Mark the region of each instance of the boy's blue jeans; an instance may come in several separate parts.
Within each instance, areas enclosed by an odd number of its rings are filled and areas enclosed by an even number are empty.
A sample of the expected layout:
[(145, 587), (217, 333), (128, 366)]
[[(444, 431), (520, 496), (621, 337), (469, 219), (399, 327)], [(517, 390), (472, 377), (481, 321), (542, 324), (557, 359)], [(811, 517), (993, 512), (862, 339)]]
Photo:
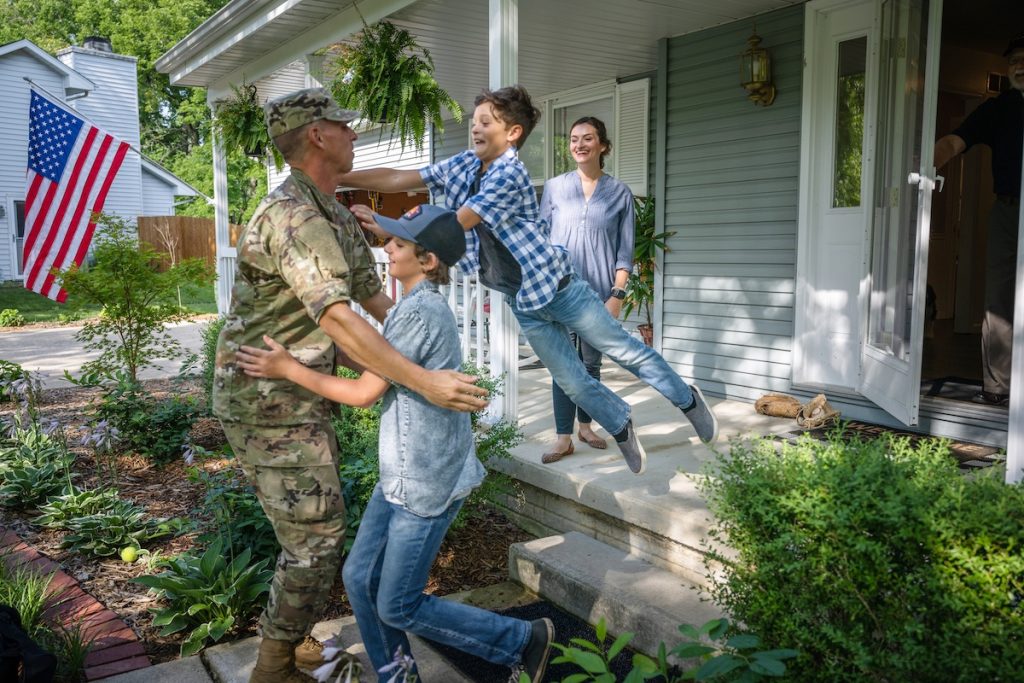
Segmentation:
[(693, 395), (689, 387), (657, 352), (629, 334), (607, 310), (591, 286), (574, 274), (568, 285), (558, 291), (551, 302), (539, 310), (525, 312), (516, 308), (513, 296), (507, 299), (531, 347), (567, 396), (612, 435), (622, 432), (630, 418), (630, 406), (604, 385), (589, 375), (569, 338), (570, 329), (585, 342), (660, 392), (674, 405), (682, 409), (692, 405)]
[(462, 500), (455, 502), (440, 516), (429, 518), (418, 516), (386, 501), (378, 484), (363, 514), (354, 545), (343, 566), (343, 580), (369, 659), (377, 671), (392, 662), (396, 649), (401, 648), (404, 655), (411, 655), (407, 632), (453, 647), (494, 663), (511, 666), (517, 663), (530, 635), (530, 623), (423, 593), (431, 567), (447, 530), (462, 505)]

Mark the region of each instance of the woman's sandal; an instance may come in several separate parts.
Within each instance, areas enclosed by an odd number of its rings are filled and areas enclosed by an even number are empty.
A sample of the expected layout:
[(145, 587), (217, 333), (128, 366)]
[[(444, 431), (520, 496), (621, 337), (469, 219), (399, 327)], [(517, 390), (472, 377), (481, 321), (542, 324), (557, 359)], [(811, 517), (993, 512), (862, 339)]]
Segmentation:
[(564, 457), (573, 454), (574, 450), (574, 446), (571, 439), (567, 448), (563, 451), (555, 451), (547, 452), (542, 455), (542, 463), (547, 464), (555, 463)]
[(581, 443), (585, 443), (595, 449), (607, 449), (607, 443), (605, 439), (596, 436), (590, 439), (585, 438), (581, 432), (578, 432), (577, 436)]

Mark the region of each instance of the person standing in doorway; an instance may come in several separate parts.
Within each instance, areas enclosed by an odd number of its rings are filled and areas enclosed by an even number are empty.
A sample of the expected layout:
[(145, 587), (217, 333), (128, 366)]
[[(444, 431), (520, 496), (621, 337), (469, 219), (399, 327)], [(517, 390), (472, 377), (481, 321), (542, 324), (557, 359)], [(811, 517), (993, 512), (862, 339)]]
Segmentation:
[(303, 683), (313, 680), (298, 670), (320, 665), (319, 645), (308, 637), (337, 576), (347, 524), (338, 469), (337, 442), (330, 422), (331, 402), (289, 381), (250, 377), (239, 367), (237, 355), (242, 345), (256, 346), (266, 334), (275, 338), (304, 365), (322, 374), (334, 374), (337, 344), (354, 362), (416, 392), (439, 406), (467, 412), (486, 407), (485, 390), (475, 385), (473, 377), (447, 369), (427, 370), (402, 357), (373, 327), (349, 306), (354, 300), (380, 321), (393, 303), (382, 291), (368, 245), (353, 215), (334, 200), (339, 178), (352, 169), (356, 134), (347, 124), (359, 115), (340, 108), (323, 88), (312, 88), (288, 94), (265, 105), (268, 132), (291, 168), (291, 175), (262, 201), (240, 238), (230, 310), (217, 343), (212, 407), (242, 468), (253, 487), (281, 546), (267, 605), (260, 618), (261, 645), (250, 683)]
[(1000, 406), (1009, 404), (1013, 325), (1014, 295), (1016, 278), (1022, 158), (1022, 144), (1024, 140), (1024, 33), (1010, 41), (1004, 53), (1008, 60), (1008, 77), (1011, 89), (983, 103), (954, 131), (938, 140), (935, 146), (935, 166), (939, 170), (951, 159), (979, 143), (991, 148), (993, 184), (996, 197), (990, 213), (986, 259), (985, 314), (982, 325), (983, 389), (972, 399), (978, 403)]
[[(540, 215), (550, 226), (552, 243), (566, 247), (575, 271), (604, 302), (605, 307), (613, 318), (619, 319), (633, 260), (634, 236), (634, 206), (632, 193), (624, 183), (604, 172), (605, 159), (611, 151), (611, 143), (605, 124), (595, 117), (582, 117), (570, 127), (569, 151), (577, 165), (576, 169), (550, 179), (545, 183), (540, 205)], [(579, 422), (578, 439), (592, 448), (605, 449), (608, 444), (592, 430), (593, 419), (583, 408), (576, 405), (557, 382), (552, 381), (552, 396), (556, 430), (556, 444), (541, 456), (543, 464), (553, 463), (574, 452), (572, 437), (574, 422)], [(599, 382), (601, 378), (602, 353), (570, 331), (570, 337), (588, 374)]]

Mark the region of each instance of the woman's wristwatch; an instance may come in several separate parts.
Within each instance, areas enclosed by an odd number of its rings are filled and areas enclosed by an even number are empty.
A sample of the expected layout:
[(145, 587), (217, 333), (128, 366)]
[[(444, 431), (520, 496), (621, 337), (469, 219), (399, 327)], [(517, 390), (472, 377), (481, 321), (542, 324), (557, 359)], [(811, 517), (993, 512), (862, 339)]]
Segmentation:
[(626, 290), (622, 288), (616, 287), (612, 287), (610, 292), (611, 296), (620, 300), (624, 299), (626, 295)]

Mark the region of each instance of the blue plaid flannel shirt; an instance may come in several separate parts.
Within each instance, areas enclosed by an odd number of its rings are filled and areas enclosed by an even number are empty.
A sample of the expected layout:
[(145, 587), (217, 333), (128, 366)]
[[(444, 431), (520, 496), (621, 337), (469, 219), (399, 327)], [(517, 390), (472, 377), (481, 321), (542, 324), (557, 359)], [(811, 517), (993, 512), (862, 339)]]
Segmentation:
[[(524, 311), (538, 310), (551, 302), (557, 291), (558, 282), (572, 271), (567, 251), (562, 247), (549, 243), (550, 227), (540, 216), (536, 196), (527, 171), (519, 159), (515, 148), (511, 148), (494, 160), (481, 179), (478, 193), (470, 194), (481, 163), (472, 151), (465, 151), (448, 159), (421, 169), (419, 174), (433, 195), (444, 195), (446, 207), (455, 211), (465, 205), (483, 218), (477, 229), (490, 229), (509, 250), (522, 269), (522, 285), (516, 297), (516, 307)], [(474, 230), (466, 232), (467, 252), (457, 265), (463, 273), (473, 273), (479, 269), (479, 239)]]

